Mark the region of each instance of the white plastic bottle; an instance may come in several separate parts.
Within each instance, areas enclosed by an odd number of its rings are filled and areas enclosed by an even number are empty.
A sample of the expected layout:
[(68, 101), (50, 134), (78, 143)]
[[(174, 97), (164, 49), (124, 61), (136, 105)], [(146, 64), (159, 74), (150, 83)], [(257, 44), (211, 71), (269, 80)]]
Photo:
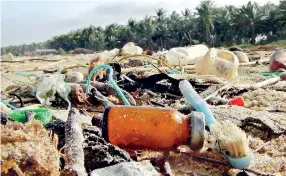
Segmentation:
[(186, 47), (179, 47), (173, 48), (166, 53), (166, 59), (168, 64), (172, 66), (179, 65), (186, 65), (195, 64), (197, 60), (204, 56), (208, 51), (209, 50), (207, 46), (203, 45), (192, 45), (194, 46)]

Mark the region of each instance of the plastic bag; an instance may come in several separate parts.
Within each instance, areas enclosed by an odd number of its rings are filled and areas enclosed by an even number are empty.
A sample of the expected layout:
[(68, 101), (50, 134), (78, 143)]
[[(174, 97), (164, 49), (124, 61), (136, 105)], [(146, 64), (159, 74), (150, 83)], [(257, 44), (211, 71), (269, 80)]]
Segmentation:
[(51, 101), (54, 101), (55, 99), (55, 94), (58, 93), (63, 99), (69, 103), (69, 107), (70, 105), (70, 101), (68, 100), (68, 96), (71, 91), (71, 87), (64, 81), (64, 75), (58, 74), (60, 73), (56, 73), (48, 77), (44, 77), (42, 81), (39, 83), (37, 88), (36, 95), (37, 99), (41, 102), (41, 104), (47, 105), (51, 105)]

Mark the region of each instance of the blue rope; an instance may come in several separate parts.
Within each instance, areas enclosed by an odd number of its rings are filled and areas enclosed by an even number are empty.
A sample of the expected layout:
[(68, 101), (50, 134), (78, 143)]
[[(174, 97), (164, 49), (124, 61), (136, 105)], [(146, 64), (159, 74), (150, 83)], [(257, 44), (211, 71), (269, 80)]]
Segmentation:
[(124, 103), (124, 104), (129, 106), (131, 105), (126, 98), (116, 83), (113, 78), (113, 71), (112, 67), (108, 65), (102, 64), (95, 68), (91, 71), (87, 78), (86, 88), (85, 93), (88, 93), (89, 92), (90, 82), (91, 78), (94, 73), (100, 69), (105, 68), (103, 69), (108, 69), (110, 72), (108, 77), (109, 81), (110, 82), (112, 87), (116, 90), (118, 94), (121, 98)]

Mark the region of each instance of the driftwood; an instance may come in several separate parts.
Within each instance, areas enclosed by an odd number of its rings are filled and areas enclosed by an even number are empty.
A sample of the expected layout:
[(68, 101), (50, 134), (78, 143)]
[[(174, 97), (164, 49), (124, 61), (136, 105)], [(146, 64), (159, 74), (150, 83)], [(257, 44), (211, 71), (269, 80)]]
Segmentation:
[(38, 70), (38, 71), (52, 67), (58, 64), (66, 61), (66, 59), (64, 59), (50, 64), (45, 65), (41, 67), (37, 67), (36, 70)]
[[(98, 91), (107, 93), (109, 95), (117, 95), (117, 92), (109, 85), (107, 83), (95, 82), (94, 83), (92, 80), (91, 85), (93, 85), (93, 87), (95, 87)], [(122, 89), (121, 90), (123, 94), (124, 94), (126, 98), (132, 106), (136, 106), (136, 102), (133, 97), (130, 93)], [(83, 85), (82, 86), (85, 90), (85, 85)]]
[(15, 60), (1, 60), (1, 62), (6, 63), (4, 62), (9, 63), (25, 63), (25, 61)]
[(74, 65), (76, 66), (72, 66), (63, 68), (64, 69), (60, 72), (63, 74), (68, 73), (66, 72), (70, 69), (77, 68), (87, 68), (90, 66), (86, 65)]
[[(35, 98), (23, 98), (22, 101), (24, 103), (29, 103), (37, 101), (37, 99)], [(15, 99), (15, 100), (9, 102), (12, 103), (21, 103), (19, 99)]]
[(216, 97), (220, 91), (227, 89), (229, 89), (235, 85), (239, 78), (240, 77), (238, 77), (234, 79), (229, 82), (216, 91), (205, 98), (205, 100), (207, 100), (213, 97)]
[(269, 63), (269, 59), (262, 59), (264, 60), (259, 60), (246, 63), (240, 63), (239, 66), (250, 66), (260, 64), (264, 64)]
[(53, 60), (55, 59), (48, 59), (36, 58), (32, 58), (34, 59), (29, 59), (25, 61), (40, 61), (53, 62), (59, 61), (62, 59)]
[(235, 87), (240, 88), (242, 88), (254, 90), (270, 85), (275, 83), (281, 80), (282, 79), (278, 76), (271, 78), (261, 82), (253, 84), (245, 84), (235, 85)]
[(98, 100), (99, 102), (105, 106), (109, 106), (114, 104), (111, 102), (96, 89), (94, 88), (91, 89), (92, 96)]
[[(155, 70), (157, 69), (153, 67), (145, 68), (131, 67), (133, 68), (126, 68), (121, 70), (121, 73), (124, 74), (130, 72), (136, 72), (138, 73), (149, 72), (153, 70)], [(163, 71), (170, 70), (170, 68), (166, 67), (159, 67), (159, 69)]]
[(82, 131), (81, 123), (80, 123), (78, 118), (79, 114), (78, 110), (75, 109), (71, 109), (68, 115), (67, 124), (66, 122), (65, 131), (65, 149), (64, 149), (67, 161), (66, 166), (63, 172), (64, 175), (71, 175), (86, 176), (87, 174), (84, 165), (84, 156), (83, 145), (84, 139)]

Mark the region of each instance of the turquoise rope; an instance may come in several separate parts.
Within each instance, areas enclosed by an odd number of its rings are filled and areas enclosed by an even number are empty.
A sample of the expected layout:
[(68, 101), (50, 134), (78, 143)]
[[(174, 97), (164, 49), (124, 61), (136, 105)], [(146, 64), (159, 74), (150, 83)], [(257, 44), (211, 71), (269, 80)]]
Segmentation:
[(13, 109), (13, 110), (18, 109), (18, 108), (2, 100), (0, 100), (0, 102), (9, 107)]
[(171, 69), (170, 74), (181, 74), (181, 72), (175, 69), (173, 70), (172, 71)]
[(16, 72), (16, 74), (24, 77), (38, 77), (36, 78), (40, 77), (36, 74), (34, 73), (27, 74), (27, 73), (20, 72)]
[(112, 87), (116, 90), (118, 94), (121, 98), (124, 103), (124, 104), (129, 106), (131, 105), (126, 98), (114, 80), (112, 76), (113, 76), (113, 71), (112, 67), (108, 65), (102, 64), (95, 68), (91, 71), (87, 78), (86, 88), (85, 93), (88, 93), (89, 92), (90, 82), (91, 78), (94, 73), (100, 69), (105, 68), (103, 69), (108, 69), (110, 72), (108, 77), (109, 81), (110, 82)]

